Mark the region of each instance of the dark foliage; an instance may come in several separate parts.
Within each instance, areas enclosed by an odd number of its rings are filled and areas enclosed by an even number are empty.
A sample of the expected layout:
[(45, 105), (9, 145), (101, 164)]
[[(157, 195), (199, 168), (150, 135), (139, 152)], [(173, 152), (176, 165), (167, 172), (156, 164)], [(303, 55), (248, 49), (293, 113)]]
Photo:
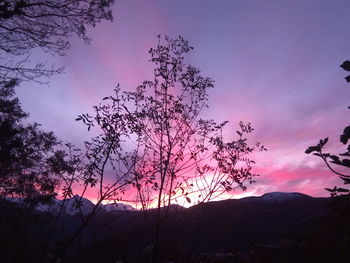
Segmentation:
[[(341, 65), (342, 68), (346, 71), (350, 71), (350, 61), (346, 60), (348, 61), (344, 61)], [(346, 81), (349, 82), (350, 82), (350, 76), (349, 74), (346, 78), (345, 76)]]
[(40, 130), (40, 125), (36, 123), (30, 124), (24, 124), (25, 118), (29, 115), (22, 110), (17, 98), (13, 98), (14, 94), (15, 81), (2, 83), (0, 87), (0, 196), (4, 197), (11, 196), (24, 198), (26, 201), (35, 202), (55, 196), (55, 189), (59, 179), (51, 175), (52, 168), (47, 161), (54, 156), (55, 148), (59, 143), (53, 133)]
[[(350, 137), (350, 125), (344, 128), (343, 132), (340, 136), (339, 140), (342, 144), (346, 146), (346, 150), (342, 153), (336, 154), (332, 154), (324, 151), (325, 146), (328, 142), (328, 137), (320, 140), (318, 144), (314, 146), (310, 146), (304, 153), (308, 154), (314, 153), (312, 154), (319, 157), (323, 160), (330, 171), (339, 176), (339, 178), (343, 180), (344, 184), (350, 184), (350, 175), (343, 171), (349, 171), (350, 165), (350, 145), (349, 141)], [(326, 190), (330, 192), (331, 196), (335, 196), (339, 194), (349, 194), (350, 190), (345, 188), (335, 186), (332, 188), (326, 188)], [(347, 71), (350, 71), (350, 61), (344, 61), (340, 67)], [(350, 76), (347, 76), (346, 79), (349, 83)], [(342, 170), (335, 168), (335, 166), (342, 168)]]
[(44, 76), (49, 76), (56, 72), (61, 72), (63, 68), (49, 68), (44, 64), (40, 62), (33, 65), (29, 58), (30, 54), (35, 48), (39, 48), (45, 51), (62, 55), (69, 46), (68, 37), (74, 34), (81, 38), (85, 41), (89, 40), (86, 34), (86, 27), (89, 26), (93, 27), (103, 20), (112, 20), (111, 6), (113, 5), (114, 0), (62, 0), (58, 1), (54, 0), (6, 0), (0, 2), (0, 56), (2, 61), (0, 65), (0, 81), (7, 81), (11, 79), (28, 79), (32, 80)]

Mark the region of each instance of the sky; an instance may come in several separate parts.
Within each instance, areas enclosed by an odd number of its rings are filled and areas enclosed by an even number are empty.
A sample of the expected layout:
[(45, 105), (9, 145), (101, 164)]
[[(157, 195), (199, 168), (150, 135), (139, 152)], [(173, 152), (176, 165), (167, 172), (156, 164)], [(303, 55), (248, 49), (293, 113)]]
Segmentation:
[(235, 197), (261, 194), (274, 191), (299, 192), (315, 196), (329, 196), (324, 188), (343, 184), (340, 180), (326, 168), (321, 159), (304, 153), (307, 147), (316, 144), (321, 138), (330, 137), (329, 150), (335, 153), (343, 152), (343, 147), (338, 142), (342, 130), (349, 122), (347, 109), (349, 105), (350, 87), (344, 80), (346, 73), (338, 66), (345, 60), (350, 58), (350, 15), (350, 1), (300, 0), (268, 0), (264, 1), (244, 0), (175, 0), (119, 0), (113, 7), (114, 23), (104, 22), (87, 31), (92, 41), (88, 45), (75, 36), (70, 37), (71, 47), (63, 57), (33, 52), (32, 60), (45, 61), (50, 65), (65, 66), (65, 73), (51, 77), (48, 84), (41, 84), (25, 82), (17, 91), (24, 110), (30, 113), (30, 121), (41, 123), (44, 130), (54, 131), (58, 138), (79, 145), (91, 135), (83, 125), (73, 120), (80, 114), (92, 111), (92, 106), (98, 104), (102, 98), (111, 94), (118, 82), (123, 90), (132, 90), (144, 80), (152, 79), (152, 66), (149, 62), (148, 50), (157, 43), (156, 35), (183, 36), (194, 47), (187, 59), (193, 65), (201, 69), (202, 74), (215, 80), (215, 88), (210, 91), (209, 104), (210, 108), (204, 112), (205, 117), (229, 122), (228, 136), (236, 129), (239, 121), (251, 122), (255, 130), (252, 138), (263, 143), (269, 151), (254, 156), (257, 163), (254, 170), (261, 175), (245, 192), (233, 192)]

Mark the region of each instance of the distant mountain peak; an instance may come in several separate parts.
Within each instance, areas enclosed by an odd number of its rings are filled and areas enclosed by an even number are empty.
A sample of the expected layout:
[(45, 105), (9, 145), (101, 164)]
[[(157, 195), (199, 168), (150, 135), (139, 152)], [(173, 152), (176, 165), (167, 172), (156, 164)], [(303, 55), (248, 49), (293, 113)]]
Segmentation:
[[(90, 214), (93, 210), (95, 205), (89, 199), (82, 197), (78, 195), (75, 195), (70, 198), (63, 200), (58, 199), (54, 198), (51, 203), (47, 204), (37, 204), (34, 209), (40, 212), (47, 212), (52, 214), (56, 214), (62, 209), (63, 213), (71, 215), (86, 215)], [(125, 211), (134, 211), (135, 209), (130, 205), (118, 203), (105, 204), (107, 205), (100, 204), (97, 211), (100, 212)], [(18, 198), (6, 198), (9, 202), (19, 204), (19, 205), (23, 204), (22, 199)]]
[(270, 192), (272, 193), (267, 193), (263, 194), (260, 198), (266, 201), (280, 201), (293, 200), (293, 199), (309, 197), (310, 196), (301, 193), (295, 192)]
[(101, 206), (103, 210), (107, 212), (116, 211), (135, 211), (136, 209), (130, 205), (121, 203), (109, 203)]

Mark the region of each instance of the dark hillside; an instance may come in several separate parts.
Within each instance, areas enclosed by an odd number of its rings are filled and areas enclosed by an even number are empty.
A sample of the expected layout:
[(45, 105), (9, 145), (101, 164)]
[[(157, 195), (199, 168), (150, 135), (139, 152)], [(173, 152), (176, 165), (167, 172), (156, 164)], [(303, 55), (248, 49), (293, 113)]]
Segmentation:
[[(170, 209), (168, 217), (164, 219), (161, 229), (161, 250), (164, 259), (173, 259), (186, 256), (195, 257), (204, 252), (209, 253), (221, 251), (232, 252), (247, 251), (256, 245), (263, 246), (278, 243), (281, 239), (293, 237), (313, 237), (324, 220), (331, 215), (330, 198), (316, 198), (296, 193), (291, 194), (273, 193), (257, 197), (251, 197), (235, 200), (227, 200), (197, 205), (187, 209), (175, 206)], [(152, 236), (156, 214), (156, 210), (149, 210), (146, 215), (143, 211), (116, 211), (99, 213), (85, 229), (77, 240), (66, 252), (66, 257), (77, 262), (114, 262), (119, 259), (129, 262), (140, 262), (144, 249), (152, 243)], [(21, 253), (30, 257), (34, 257), (32, 250), (41, 251), (46, 244), (48, 232), (51, 226), (50, 215), (37, 212), (26, 218), (26, 231), (22, 231), (22, 241), (28, 240), (35, 236), (36, 243), (30, 243), (30, 248), (23, 247)], [(51, 253), (56, 253), (77, 229), (81, 223), (81, 218), (69, 215), (63, 215), (59, 220), (48, 246)], [(9, 247), (15, 237), (11, 237), (12, 233), (16, 228), (12, 224), (17, 216), (24, 215), (15, 205), (9, 207), (7, 203), (1, 211), (6, 213), (6, 217), (1, 213), (2, 230), (1, 241), (1, 251), (4, 256), (11, 251), (15, 252)], [(35, 256), (36, 260), (41, 261), (38, 252)]]

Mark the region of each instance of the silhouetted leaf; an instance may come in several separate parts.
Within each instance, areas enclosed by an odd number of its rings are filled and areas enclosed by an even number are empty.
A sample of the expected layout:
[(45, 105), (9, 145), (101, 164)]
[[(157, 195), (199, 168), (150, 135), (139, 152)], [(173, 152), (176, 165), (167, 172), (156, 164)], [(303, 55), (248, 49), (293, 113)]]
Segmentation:
[(340, 176), (340, 177), (344, 182), (344, 184), (350, 184), (350, 177)]
[(340, 141), (344, 144), (346, 144), (348, 141), (350, 137), (350, 126), (347, 126), (344, 130), (342, 135), (340, 137)]
[(186, 201), (189, 203), (191, 203), (191, 199), (190, 198), (186, 196)]
[(329, 157), (333, 160), (330, 162), (337, 164), (341, 164), (341, 162), (338, 156), (334, 155), (332, 155)]
[(184, 194), (184, 189), (185, 188), (181, 187), (180, 188), (182, 192), (181, 194)]
[(324, 140), (324, 145), (328, 142), (328, 138), (327, 136)]
[(318, 146), (311, 146), (304, 152), (307, 154), (309, 154), (315, 151), (319, 152), (320, 151), (320, 147)]
[(328, 137), (324, 139), (322, 139), (320, 140), (318, 145), (321, 149), (328, 141)]
[(337, 192), (341, 192), (346, 193), (344, 192), (349, 192), (349, 190), (347, 189), (341, 188), (337, 188), (336, 190)]
[(350, 71), (350, 61), (348, 60), (344, 61), (340, 66), (342, 68), (346, 71)]
[(343, 159), (342, 161), (342, 165), (346, 167), (350, 168), (350, 159)]

